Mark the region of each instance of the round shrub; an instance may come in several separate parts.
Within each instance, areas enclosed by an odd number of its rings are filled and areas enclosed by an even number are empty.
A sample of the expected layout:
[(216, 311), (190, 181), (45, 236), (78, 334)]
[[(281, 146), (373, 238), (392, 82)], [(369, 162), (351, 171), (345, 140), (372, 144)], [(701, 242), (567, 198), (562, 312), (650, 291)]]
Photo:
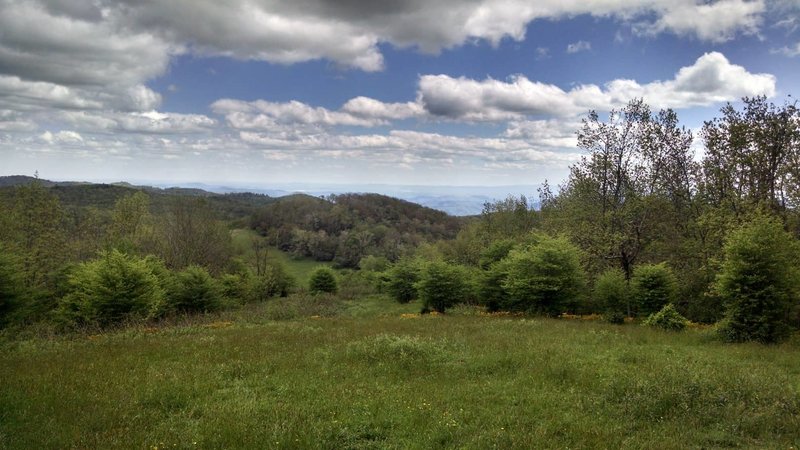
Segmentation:
[(580, 263), (579, 250), (566, 239), (541, 236), (538, 243), (524, 250), (513, 250), (507, 257), (508, 274), (502, 285), (508, 295), (508, 299), (503, 309), (514, 311), (524, 311), (542, 313), (552, 316), (556, 316), (576, 306), (585, 286), (583, 270)]
[(643, 323), (644, 325), (659, 328), (670, 331), (680, 331), (686, 328), (689, 323), (689, 321), (679, 313), (671, 303), (666, 305), (658, 312), (650, 315)]
[(649, 264), (640, 266), (635, 269), (631, 281), (631, 287), (637, 304), (638, 314), (645, 316), (660, 311), (665, 305), (673, 301), (676, 291), (677, 282), (670, 268), (664, 263), (658, 264)]
[(470, 296), (468, 279), (469, 275), (463, 267), (449, 264), (444, 262), (430, 262), (422, 269), (417, 287), (419, 296), (423, 303), (423, 312), (435, 311), (442, 313), (448, 308), (463, 301)]
[(245, 273), (239, 273), (223, 274), (219, 279), (219, 285), (222, 296), (228, 304), (243, 304), (247, 302), (251, 299), (251, 280), (249, 275)]
[(174, 287), (169, 294), (168, 303), (172, 311), (185, 313), (208, 312), (219, 309), (222, 305), (223, 296), (221, 288), (216, 280), (202, 266), (191, 265), (176, 275)]
[(610, 324), (621, 325), (625, 323), (625, 314), (621, 312), (617, 311), (608, 311), (603, 315), (603, 319)]
[(336, 277), (334, 273), (330, 268), (322, 266), (314, 270), (309, 280), (309, 291), (314, 294), (321, 293), (329, 293), (334, 294), (337, 292), (338, 288)]
[(78, 265), (68, 279), (68, 293), (59, 304), (58, 315), (69, 323), (95, 323), (101, 325), (109, 325), (127, 320), (147, 317), (163, 303), (164, 291), (159, 280), (145, 260), (113, 250), (101, 254), (100, 258)]
[(610, 269), (601, 274), (596, 280), (594, 288), (594, 297), (598, 307), (607, 316), (623, 316), (629, 311), (630, 307), (629, 303), (630, 299), (628, 285), (627, 281), (623, 272), (618, 269)]
[(768, 343), (778, 342), (788, 337), (791, 331), (791, 311), (798, 306), (800, 279), (798, 268), (798, 243), (783, 227), (779, 221), (765, 217), (757, 217), (732, 233), (729, 237), (724, 248), (725, 259), (715, 285), (716, 292), (725, 303), (726, 311), (724, 322), (719, 331), (725, 339), (731, 341), (748, 341), (752, 340)]
[(418, 294), (416, 284), (419, 280), (419, 267), (415, 264), (409, 261), (400, 261), (389, 269), (386, 277), (385, 288), (389, 295), (397, 301), (401, 303), (407, 303), (417, 298)]

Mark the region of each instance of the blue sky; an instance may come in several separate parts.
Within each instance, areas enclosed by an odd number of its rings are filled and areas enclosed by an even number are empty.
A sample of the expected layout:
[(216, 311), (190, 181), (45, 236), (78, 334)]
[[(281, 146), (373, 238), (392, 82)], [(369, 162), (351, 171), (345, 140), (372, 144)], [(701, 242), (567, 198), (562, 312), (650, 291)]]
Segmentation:
[[(685, 126), (696, 130), (722, 106), (743, 96), (766, 95), (779, 104), (800, 92), (800, 4), (790, 0), (543, 0), (536, 2), (510, 0), (361, 2), (354, 0), (299, 0), (292, 2), (261, 0), (183, 0), (144, 2), (117, 0), (0, 0), (0, 175), (38, 173), (49, 179), (191, 182), (260, 186), (294, 183), (449, 185), (515, 185), (562, 181), (580, 154), (573, 133), (590, 108), (603, 112), (620, 107), (633, 97), (643, 97), (654, 108), (675, 108)], [(702, 140), (696, 132), (696, 150), (702, 153)]]

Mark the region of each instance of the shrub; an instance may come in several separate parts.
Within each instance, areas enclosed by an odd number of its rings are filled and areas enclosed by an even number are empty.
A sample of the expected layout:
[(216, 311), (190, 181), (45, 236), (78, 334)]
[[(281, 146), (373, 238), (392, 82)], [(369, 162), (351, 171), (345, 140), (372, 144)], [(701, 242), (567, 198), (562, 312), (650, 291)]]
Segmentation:
[(360, 270), (370, 272), (384, 272), (389, 268), (390, 264), (389, 260), (382, 256), (369, 255), (364, 257), (360, 260), (358, 265)]
[(724, 248), (725, 259), (715, 285), (716, 292), (725, 303), (726, 311), (724, 326), (719, 327), (724, 338), (730, 341), (747, 341), (752, 340), (768, 343), (778, 342), (788, 337), (791, 330), (790, 321), (791, 314), (798, 302), (798, 285), (800, 278), (798, 271), (798, 242), (787, 232), (777, 220), (759, 216), (730, 235)]
[(417, 298), (418, 294), (416, 284), (419, 280), (419, 267), (411, 261), (404, 260), (397, 263), (388, 271), (386, 279), (385, 288), (389, 295), (397, 301), (401, 303), (407, 303)]
[(677, 282), (672, 272), (664, 262), (659, 264), (649, 264), (640, 266), (635, 269), (631, 281), (631, 286), (639, 314), (645, 316), (657, 312), (667, 304), (673, 301), (675, 295)]
[(478, 292), (482, 304), (486, 307), (488, 312), (494, 312), (499, 310), (503, 307), (508, 304), (508, 295), (503, 287), (503, 285), (508, 275), (508, 265), (507, 261), (503, 260), (491, 264), (486, 271), (483, 272), (479, 280)]
[(630, 309), (630, 298), (628, 284), (624, 274), (620, 269), (610, 269), (601, 274), (596, 280), (594, 290), (594, 297), (598, 307), (607, 316), (617, 315), (624, 316)]
[(164, 293), (160, 281), (145, 260), (113, 250), (101, 254), (100, 258), (78, 265), (68, 279), (68, 293), (59, 304), (57, 315), (62, 319), (70, 323), (95, 323), (102, 326), (121, 322), (127, 320), (148, 317), (163, 303)]
[(278, 262), (273, 262), (265, 267), (264, 274), (256, 278), (257, 287), (259, 291), (258, 299), (264, 299), (276, 296), (284, 297), (288, 295), (289, 291), (295, 286), (296, 280), (287, 271), (284, 265)]
[(619, 311), (608, 311), (603, 315), (603, 319), (607, 322), (611, 324), (621, 325), (625, 323), (625, 319), (626, 315)]
[(369, 272), (348, 270), (344, 270), (340, 275), (338, 294), (339, 298), (350, 300), (362, 298), (376, 293), (376, 284), (374, 280), (373, 273)]
[(252, 282), (249, 274), (245, 273), (235, 273), (222, 275), (219, 280), (219, 285), (222, 296), (228, 304), (243, 304), (248, 302), (252, 297)]
[(208, 312), (219, 309), (222, 305), (222, 290), (215, 279), (203, 267), (192, 265), (177, 274), (173, 288), (169, 293), (168, 303), (170, 310), (183, 313)]
[(669, 303), (656, 313), (652, 314), (642, 323), (647, 326), (656, 327), (666, 330), (673, 331), (680, 331), (686, 328), (689, 323), (689, 321), (679, 313), (671, 303)]
[(505, 258), (514, 247), (515, 243), (513, 240), (507, 239), (494, 241), (480, 254), (479, 265), (482, 269), (487, 270), (495, 263), (500, 261)]
[(338, 289), (336, 277), (332, 269), (322, 266), (315, 269), (310, 278), (309, 283), (309, 291), (314, 294), (321, 293), (336, 293)]
[(576, 306), (584, 288), (584, 273), (580, 263), (579, 250), (564, 238), (553, 238), (542, 236), (538, 243), (524, 250), (514, 250), (507, 257), (508, 276), (502, 284), (509, 297), (502, 309), (514, 311), (525, 311), (541, 313), (556, 316)]
[(470, 296), (470, 286), (468, 282), (469, 275), (463, 267), (449, 264), (444, 262), (430, 262), (422, 269), (417, 287), (419, 296), (423, 303), (423, 312), (435, 311), (443, 313), (448, 308), (462, 301)]

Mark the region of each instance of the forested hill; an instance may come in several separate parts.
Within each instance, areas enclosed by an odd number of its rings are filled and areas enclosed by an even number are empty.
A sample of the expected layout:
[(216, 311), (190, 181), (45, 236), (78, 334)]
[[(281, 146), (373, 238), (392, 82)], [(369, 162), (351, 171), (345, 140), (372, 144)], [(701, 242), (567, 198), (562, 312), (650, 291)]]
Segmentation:
[(183, 188), (160, 188), (148, 186), (138, 186), (123, 182), (110, 184), (81, 182), (59, 182), (18, 175), (0, 177), (0, 197), (8, 200), (12, 199), (16, 187), (38, 182), (58, 198), (62, 206), (70, 209), (91, 207), (101, 209), (111, 209), (120, 199), (138, 192), (145, 192), (150, 198), (151, 212), (158, 214), (165, 211), (173, 199), (180, 197), (197, 197), (206, 199), (213, 210), (217, 212), (221, 219), (230, 220), (240, 219), (244, 221), (259, 208), (275, 200), (274, 198), (263, 194), (245, 193), (217, 194), (199, 189)]
[(9, 211), (18, 206), (18, 188), (36, 183), (58, 202), (69, 222), (78, 226), (90, 214), (99, 215), (102, 223), (110, 221), (112, 210), (121, 206), (120, 202), (138, 193), (145, 193), (148, 212), (160, 220), (171, 217), (184, 205), (202, 206), (203, 214), (226, 222), (229, 228), (251, 228), (267, 238), (269, 243), (298, 256), (308, 256), (320, 261), (333, 261), (340, 267), (357, 267), (362, 258), (369, 255), (384, 257), (393, 261), (408, 253), (422, 243), (454, 238), (467, 219), (451, 216), (441, 211), (391, 197), (377, 194), (343, 194), (321, 197), (299, 194), (276, 198), (261, 194), (247, 193), (232, 193), (220, 194), (192, 188), (162, 188), (132, 185), (127, 183), (97, 184), (82, 182), (57, 182), (23, 176), (0, 177), (0, 205)]
[(443, 212), (406, 201), (378, 194), (341, 194), (321, 198), (300, 194), (296, 194), (277, 199), (259, 210), (252, 218), (252, 228), (269, 239), (271, 243), (286, 251), (323, 261), (332, 260), (342, 267), (357, 267), (360, 259), (367, 255), (377, 255), (393, 260), (423, 242), (454, 238), (466, 219), (450, 216)]

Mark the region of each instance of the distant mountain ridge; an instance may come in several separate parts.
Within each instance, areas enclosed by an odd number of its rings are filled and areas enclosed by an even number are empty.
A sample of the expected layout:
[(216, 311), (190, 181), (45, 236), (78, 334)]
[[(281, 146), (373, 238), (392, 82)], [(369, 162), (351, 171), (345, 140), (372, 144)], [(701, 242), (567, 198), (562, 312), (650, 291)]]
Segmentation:
[[(517, 185), (486, 187), (474, 186), (410, 186), (373, 184), (365, 185), (336, 185), (291, 183), (272, 187), (233, 186), (199, 183), (157, 183), (150, 185), (125, 182), (100, 183), (67, 181), (53, 181), (20, 175), (0, 176), (0, 187), (21, 185), (30, 183), (37, 180), (47, 187), (101, 185), (140, 190), (153, 194), (180, 195), (210, 197), (235, 194), (250, 194), (264, 196), (273, 199), (299, 193), (315, 197), (352, 193), (370, 194), (375, 193), (392, 197), (444, 212), (454, 216), (468, 216), (481, 214), (485, 203), (503, 199), (510, 195), (526, 195), (530, 200), (534, 198), (538, 186), (530, 185)], [(530, 201), (530, 206), (538, 210), (538, 201)]]

